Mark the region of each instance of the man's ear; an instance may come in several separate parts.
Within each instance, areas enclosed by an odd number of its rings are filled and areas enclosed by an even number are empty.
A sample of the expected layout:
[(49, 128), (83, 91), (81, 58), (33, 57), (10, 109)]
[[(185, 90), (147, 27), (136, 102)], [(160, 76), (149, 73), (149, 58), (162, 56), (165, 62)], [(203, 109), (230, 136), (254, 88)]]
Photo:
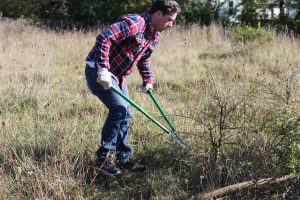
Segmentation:
[(160, 10), (157, 11), (157, 16), (159, 16), (159, 17), (163, 16), (163, 12)]

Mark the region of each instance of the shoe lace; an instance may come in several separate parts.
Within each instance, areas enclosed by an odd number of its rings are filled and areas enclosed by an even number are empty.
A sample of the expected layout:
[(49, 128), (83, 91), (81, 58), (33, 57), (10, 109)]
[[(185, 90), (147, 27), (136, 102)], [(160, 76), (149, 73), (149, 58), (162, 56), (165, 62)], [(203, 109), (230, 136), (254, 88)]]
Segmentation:
[(108, 156), (105, 160), (105, 163), (109, 165), (114, 165), (115, 166), (116, 165), (113, 159), (109, 157)]
[(108, 156), (104, 158), (100, 158), (99, 163), (99, 164), (104, 165), (112, 166), (116, 166), (116, 165), (113, 158), (110, 156)]

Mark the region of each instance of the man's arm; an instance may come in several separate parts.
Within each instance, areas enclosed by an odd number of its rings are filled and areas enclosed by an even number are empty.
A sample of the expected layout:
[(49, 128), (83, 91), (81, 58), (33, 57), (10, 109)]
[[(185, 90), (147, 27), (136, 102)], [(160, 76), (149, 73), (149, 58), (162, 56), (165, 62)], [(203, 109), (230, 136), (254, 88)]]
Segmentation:
[(141, 76), (143, 80), (143, 84), (151, 84), (155, 83), (155, 81), (152, 70), (151, 69), (150, 61), (150, 57), (155, 47), (158, 45), (159, 41), (159, 37), (157, 36), (152, 46), (148, 47), (144, 54), (138, 62), (137, 65), (137, 67)]
[(139, 61), (138, 60), (137, 66), (140, 74), (143, 80), (143, 84), (153, 84), (155, 81), (152, 70), (151, 69), (149, 58), (150, 58), (152, 51), (151, 52), (151, 53), (143, 55)]

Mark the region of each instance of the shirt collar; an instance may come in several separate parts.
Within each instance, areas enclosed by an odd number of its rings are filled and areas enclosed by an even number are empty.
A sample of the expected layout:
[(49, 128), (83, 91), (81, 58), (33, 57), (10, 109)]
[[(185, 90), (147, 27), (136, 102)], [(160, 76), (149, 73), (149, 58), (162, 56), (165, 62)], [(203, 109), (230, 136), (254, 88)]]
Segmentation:
[(147, 13), (143, 13), (144, 18), (145, 20), (146, 30), (148, 33), (149, 34), (154, 36), (156, 35), (160, 35), (160, 32), (156, 31), (158, 32), (155, 32), (153, 27), (152, 24), (151, 20), (151, 16), (150, 14), (146, 12)]

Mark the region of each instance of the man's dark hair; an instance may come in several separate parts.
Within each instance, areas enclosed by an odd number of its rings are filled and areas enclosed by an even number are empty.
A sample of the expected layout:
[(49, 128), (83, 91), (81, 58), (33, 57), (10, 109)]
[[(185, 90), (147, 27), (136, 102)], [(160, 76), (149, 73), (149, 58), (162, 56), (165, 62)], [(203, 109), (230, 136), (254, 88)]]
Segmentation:
[(181, 9), (178, 3), (174, 0), (156, 0), (152, 5), (149, 12), (151, 14), (153, 14), (158, 11), (162, 11), (164, 15), (176, 12), (178, 13), (182, 10)]

